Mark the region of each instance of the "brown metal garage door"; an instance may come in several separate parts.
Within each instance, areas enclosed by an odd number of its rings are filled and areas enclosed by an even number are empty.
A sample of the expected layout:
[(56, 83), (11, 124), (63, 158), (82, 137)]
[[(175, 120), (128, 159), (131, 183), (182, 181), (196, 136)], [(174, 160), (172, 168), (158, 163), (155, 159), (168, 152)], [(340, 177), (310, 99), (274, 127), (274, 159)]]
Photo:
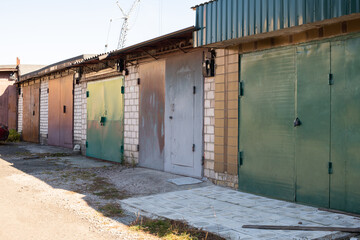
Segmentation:
[(73, 96), (72, 92), (73, 88), (73, 79), (71, 75), (65, 77), (49, 81), (49, 108), (48, 117), (49, 121), (48, 126), (48, 144), (51, 145), (66, 147), (68, 148), (72, 148), (73, 142)]
[(36, 83), (31, 85), (23, 87), (23, 129), (22, 136), (24, 141), (32, 142), (37, 143), (39, 142), (39, 94), (40, 84)]

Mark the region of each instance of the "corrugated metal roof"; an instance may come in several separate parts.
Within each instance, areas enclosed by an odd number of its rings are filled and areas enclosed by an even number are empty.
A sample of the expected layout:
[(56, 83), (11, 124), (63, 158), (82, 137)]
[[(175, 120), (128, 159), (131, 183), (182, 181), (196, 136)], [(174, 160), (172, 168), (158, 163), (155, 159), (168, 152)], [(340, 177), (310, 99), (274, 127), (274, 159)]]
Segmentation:
[(194, 47), (198, 47), (228, 40), (246, 37), (259, 34), (273, 32), (279, 30), (335, 18), (360, 12), (360, 0), (214, 0), (195, 6), (196, 12), (196, 26), (199, 30), (194, 33)]
[(213, 0), (209, 1), (196, 5), (190, 8), (195, 9), (200, 6), (203, 5), (213, 2), (218, 1), (216, 0)]
[(57, 71), (62, 70), (70, 66), (75, 62), (84, 59), (88, 59), (94, 56), (94, 54), (85, 54), (83, 55), (78, 56), (65, 60), (61, 61), (57, 63), (52, 64), (41, 68), (39, 70), (33, 71), (30, 72), (21, 76), (20, 75), (20, 80), (17, 82), (23, 82), (31, 79), (36, 77), (40, 77), (51, 73)]
[(83, 64), (87, 64), (100, 62), (101, 60), (108, 59), (114, 59), (118, 57), (120, 55), (125, 55), (139, 50), (143, 51), (140, 49), (145, 48), (149, 49), (168, 44), (171, 39), (180, 39), (186, 37), (192, 37), (192, 35), (196, 29), (194, 26), (190, 26), (192, 27), (185, 28), (165, 35), (160, 36), (156, 38), (145, 41), (128, 47), (122, 49), (116, 50), (110, 52), (99, 54), (87, 59), (83, 59), (75, 62), (71, 65), (75, 66)]

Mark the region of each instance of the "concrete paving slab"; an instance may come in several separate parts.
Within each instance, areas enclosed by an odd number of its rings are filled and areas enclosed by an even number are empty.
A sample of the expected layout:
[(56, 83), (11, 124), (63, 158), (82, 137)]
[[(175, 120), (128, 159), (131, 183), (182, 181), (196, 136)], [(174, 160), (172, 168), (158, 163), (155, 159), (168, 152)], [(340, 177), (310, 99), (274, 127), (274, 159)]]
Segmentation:
[(171, 183), (175, 184), (179, 186), (184, 185), (189, 185), (201, 183), (203, 182), (201, 180), (189, 177), (181, 177), (179, 178), (171, 179), (167, 180)]
[(360, 219), (355, 217), (339, 214), (321, 211), (316, 208), (263, 197), (245, 193), (217, 186), (208, 186), (206, 187), (141, 197), (125, 199), (120, 201), (124, 208), (141, 212), (146, 215), (163, 217), (173, 219), (182, 219), (192, 225), (220, 235), (228, 239), (315, 239), (325, 237), (336, 233), (317, 231), (312, 232), (304, 231), (281, 231), (269, 230), (247, 229), (242, 228), (243, 225), (253, 224), (264, 225), (284, 225), (317, 226), (349, 227), (360, 226)]

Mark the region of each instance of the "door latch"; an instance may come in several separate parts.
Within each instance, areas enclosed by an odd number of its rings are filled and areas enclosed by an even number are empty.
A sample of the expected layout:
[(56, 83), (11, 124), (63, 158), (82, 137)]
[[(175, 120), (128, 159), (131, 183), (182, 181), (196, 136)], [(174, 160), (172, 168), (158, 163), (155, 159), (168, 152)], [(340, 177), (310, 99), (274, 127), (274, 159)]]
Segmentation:
[(302, 124), (299, 118), (297, 117), (294, 121), (294, 127), (300, 126)]

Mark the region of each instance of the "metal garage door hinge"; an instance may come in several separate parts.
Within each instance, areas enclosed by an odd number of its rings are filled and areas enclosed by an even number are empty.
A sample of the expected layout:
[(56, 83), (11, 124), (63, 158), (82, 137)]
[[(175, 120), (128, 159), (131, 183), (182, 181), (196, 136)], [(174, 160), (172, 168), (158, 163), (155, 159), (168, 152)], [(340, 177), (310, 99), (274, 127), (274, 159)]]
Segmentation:
[(192, 151), (195, 152), (195, 144), (193, 144), (192, 147)]
[(241, 81), (239, 83), (239, 96), (243, 96), (244, 94), (244, 83), (245, 82)]
[(89, 95), (89, 91), (86, 91), (86, 96), (88, 99)]
[(49, 88), (47, 88), (47, 93), (49, 93)]
[(123, 86), (121, 86), (121, 94), (124, 94), (125, 92), (125, 87)]
[(138, 153), (140, 149), (140, 145), (138, 143), (137, 147), (137, 151)]
[(139, 77), (137, 80), (137, 83), (139, 86), (141, 81)]
[(88, 148), (88, 141), (86, 141), (86, 148)]
[(330, 73), (328, 76), (329, 84), (329, 85), (333, 85), (334, 83), (333, 76), (334, 75)]
[(331, 174), (333, 173), (333, 166), (332, 162), (329, 162), (328, 165), (328, 173)]
[(243, 153), (241, 150), (238, 154), (238, 165), (239, 167), (243, 165)]

